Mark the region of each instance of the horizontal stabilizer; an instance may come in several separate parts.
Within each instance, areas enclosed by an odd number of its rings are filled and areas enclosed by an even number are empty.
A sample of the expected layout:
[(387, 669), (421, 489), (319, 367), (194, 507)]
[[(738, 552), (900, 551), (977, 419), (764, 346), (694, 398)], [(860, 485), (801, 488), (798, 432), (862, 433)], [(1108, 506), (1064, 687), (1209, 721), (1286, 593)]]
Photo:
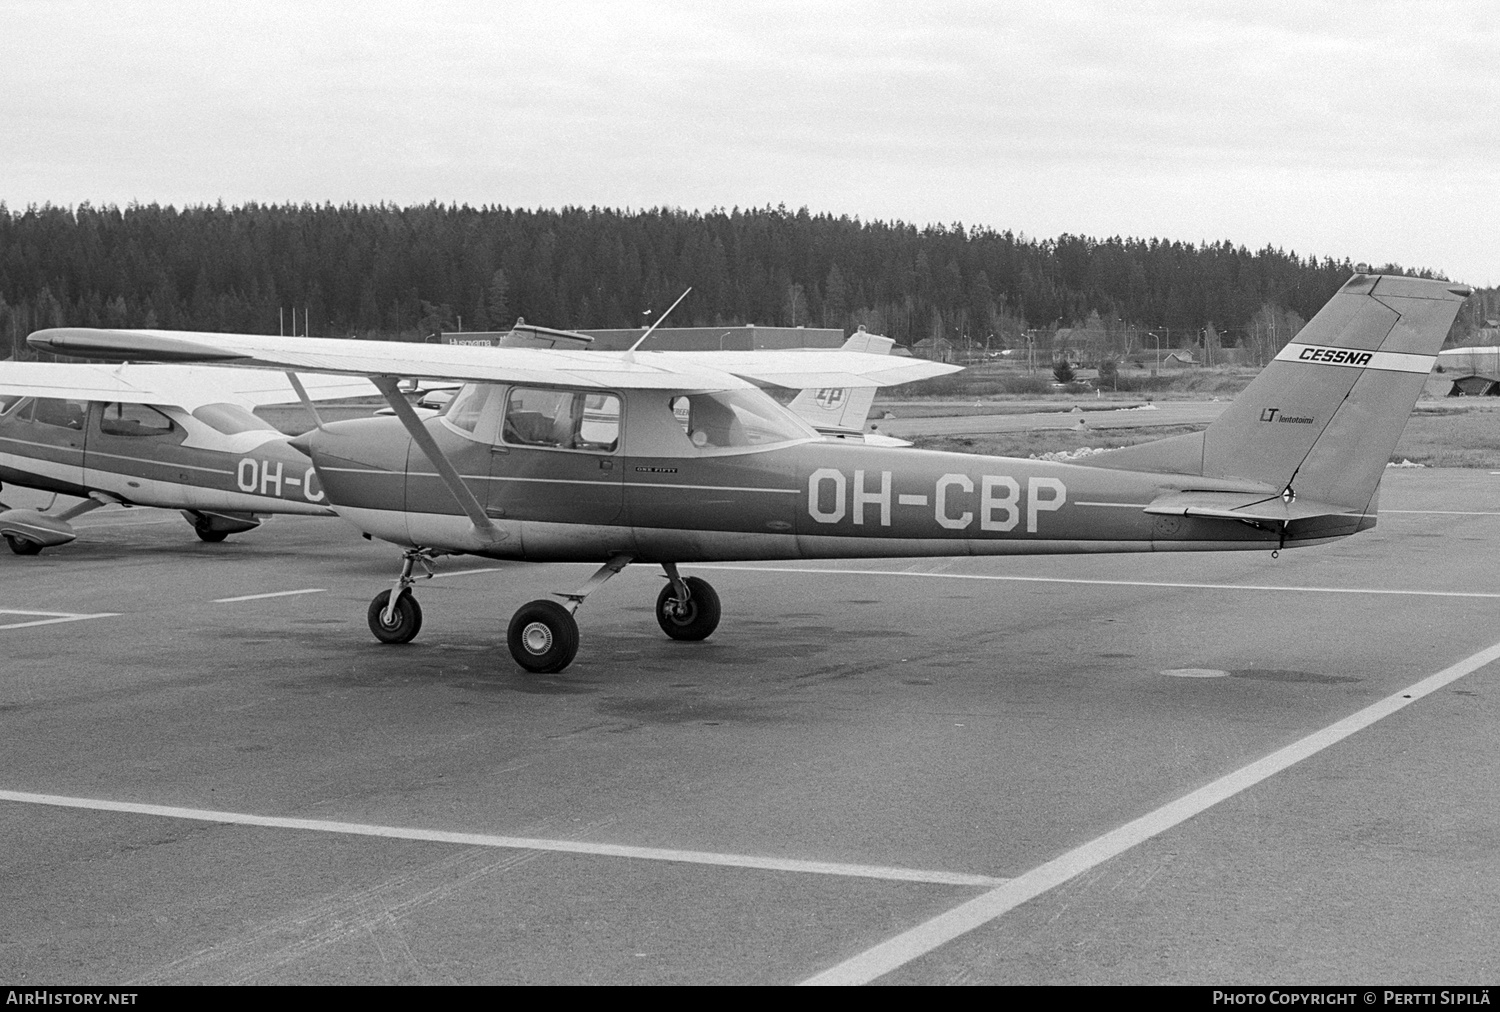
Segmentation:
[(1332, 516), (1362, 516), (1360, 512), (1347, 507), (1304, 499), (1284, 500), (1281, 494), (1261, 491), (1232, 492), (1228, 491), (1179, 491), (1160, 496), (1144, 508), (1145, 513), (1178, 516), (1196, 516), (1258, 522), (1288, 523), (1293, 521)]

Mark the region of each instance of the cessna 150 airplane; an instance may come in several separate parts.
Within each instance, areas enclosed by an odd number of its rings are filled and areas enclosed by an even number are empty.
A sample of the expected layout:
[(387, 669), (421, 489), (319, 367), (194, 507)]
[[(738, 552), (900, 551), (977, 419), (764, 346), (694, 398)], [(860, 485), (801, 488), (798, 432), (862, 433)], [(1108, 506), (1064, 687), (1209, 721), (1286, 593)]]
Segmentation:
[[(82, 502), (56, 513), (0, 507), (0, 532), (15, 554), (30, 555), (77, 538), (70, 520), (105, 505), (147, 505), (181, 510), (201, 540), (214, 542), (258, 526), (263, 516), (275, 513), (334, 515), (305, 455), (289, 446), (286, 435), (250, 412), (258, 406), (294, 401), (299, 395), (281, 374), (218, 367), (0, 362), (0, 482), (80, 497)], [(370, 382), (360, 377), (310, 375), (302, 388), (310, 399), (322, 400), (375, 394)]]
[[(660, 628), (677, 640), (704, 640), (718, 627), (721, 601), (707, 581), (678, 572), (684, 562), (1142, 551), (1263, 550), (1321, 544), (1371, 528), (1385, 465), (1468, 288), (1439, 281), (1357, 273), (1206, 431), (1099, 454), (1084, 465), (883, 447), (827, 440), (751, 384), (843, 388), (901, 382), (947, 370), (932, 363), (860, 353), (615, 353), (520, 349), (501, 357), (486, 349), (152, 331), (46, 330), (28, 338), (36, 348), (77, 356), (209, 362), (369, 376), (386, 395), (397, 417), (332, 423), (299, 437), (334, 508), (365, 533), (404, 547), (401, 575), (368, 608), (370, 630), (383, 642), (409, 642), (423, 617), (412, 592), (414, 568), (446, 554), (603, 564), (579, 589), (523, 605), (509, 622), (508, 647), (520, 666), (536, 673), (563, 670), (578, 651), (577, 608), (605, 581), (635, 561), (661, 565), (668, 579), (655, 604)], [(421, 421), (397, 391), (397, 376), (446, 377), (467, 382), (442, 417)]]

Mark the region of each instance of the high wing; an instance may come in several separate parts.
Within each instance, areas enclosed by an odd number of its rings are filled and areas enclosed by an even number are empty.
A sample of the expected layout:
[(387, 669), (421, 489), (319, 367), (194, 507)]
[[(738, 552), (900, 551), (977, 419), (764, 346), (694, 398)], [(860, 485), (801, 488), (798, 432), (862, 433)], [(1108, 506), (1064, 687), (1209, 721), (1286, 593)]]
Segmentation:
[(753, 352), (655, 352), (615, 353), (533, 348), (492, 348), (394, 342), (161, 331), (57, 328), (32, 333), (28, 343), (41, 350), (74, 357), (157, 362), (200, 362), (307, 372), (465, 381), (652, 389), (733, 388), (755, 383), (790, 387), (881, 386), (955, 372), (956, 367), (927, 361), (843, 351)]
[[(0, 394), (122, 403), (170, 404), (190, 411), (209, 403), (235, 403), (250, 409), (267, 404), (295, 403), (299, 397), (284, 374), (213, 366), (122, 363), (115, 365), (0, 361)], [(326, 400), (378, 394), (367, 378), (335, 375), (315, 375), (303, 380), (309, 399)]]

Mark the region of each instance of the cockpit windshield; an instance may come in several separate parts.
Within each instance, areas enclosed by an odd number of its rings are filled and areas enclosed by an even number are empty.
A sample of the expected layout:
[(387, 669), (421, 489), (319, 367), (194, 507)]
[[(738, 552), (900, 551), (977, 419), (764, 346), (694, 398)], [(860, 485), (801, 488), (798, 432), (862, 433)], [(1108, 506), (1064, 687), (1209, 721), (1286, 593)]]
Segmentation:
[(445, 422), (468, 437), (485, 442), (495, 442), (498, 436), (499, 422), (505, 399), (505, 387), (493, 384), (478, 384), (470, 383), (463, 386), (451, 400), (442, 416)]
[(229, 436), (248, 431), (263, 431), (280, 432), (273, 426), (243, 407), (233, 403), (224, 402), (202, 405), (191, 411), (192, 416), (219, 432)]
[(739, 389), (673, 395), (671, 399), (671, 411), (694, 446), (703, 449), (745, 448), (817, 437), (816, 432), (761, 391), (754, 389)]

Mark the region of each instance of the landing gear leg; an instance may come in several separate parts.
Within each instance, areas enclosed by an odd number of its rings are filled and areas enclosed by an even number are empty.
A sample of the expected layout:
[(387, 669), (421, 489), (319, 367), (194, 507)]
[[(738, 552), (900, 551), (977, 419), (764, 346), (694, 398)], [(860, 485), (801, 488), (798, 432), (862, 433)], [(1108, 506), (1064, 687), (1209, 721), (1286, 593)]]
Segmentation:
[(659, 595), (656, 604), (656, 614), (659, 625), (668, 636), (676, 640), (696, 641), (705, 639), (715, 631), (721, 616), (721, 607), (717, 593), (707, 581), (696, 577), (681, 578), (674, 563), (664, 563), (668, 583)]
[(536, 673), (551, 673), (561, 671), (569, 665), (576, 655), (579, 642), (578, 626), (574, 615), (587, 596), (629, 565), (633, 557), (628, 555), (615, 555), (575, 592), (558, 594), (563, 603), (541, 599), (524, 604), (513, 616), (507, 630), (508, 647), (514, 659), (525, 670)]
[[(368, 624), (372, 632), (381, 642), (395, 644), (408, 642), (416, 636), (422, 625), (422, 610), (409, 589), (419, 579), (430, 579), (435, 575), (432, 560), (435, 556), (431, 549), (416, 548), (404, 552), (401, 572), (394, 588), (380, 593), (372, 600), (367, 613)], [(420, 576), (413, 576), (413, 571), (418, 562), (426, 572)]]

